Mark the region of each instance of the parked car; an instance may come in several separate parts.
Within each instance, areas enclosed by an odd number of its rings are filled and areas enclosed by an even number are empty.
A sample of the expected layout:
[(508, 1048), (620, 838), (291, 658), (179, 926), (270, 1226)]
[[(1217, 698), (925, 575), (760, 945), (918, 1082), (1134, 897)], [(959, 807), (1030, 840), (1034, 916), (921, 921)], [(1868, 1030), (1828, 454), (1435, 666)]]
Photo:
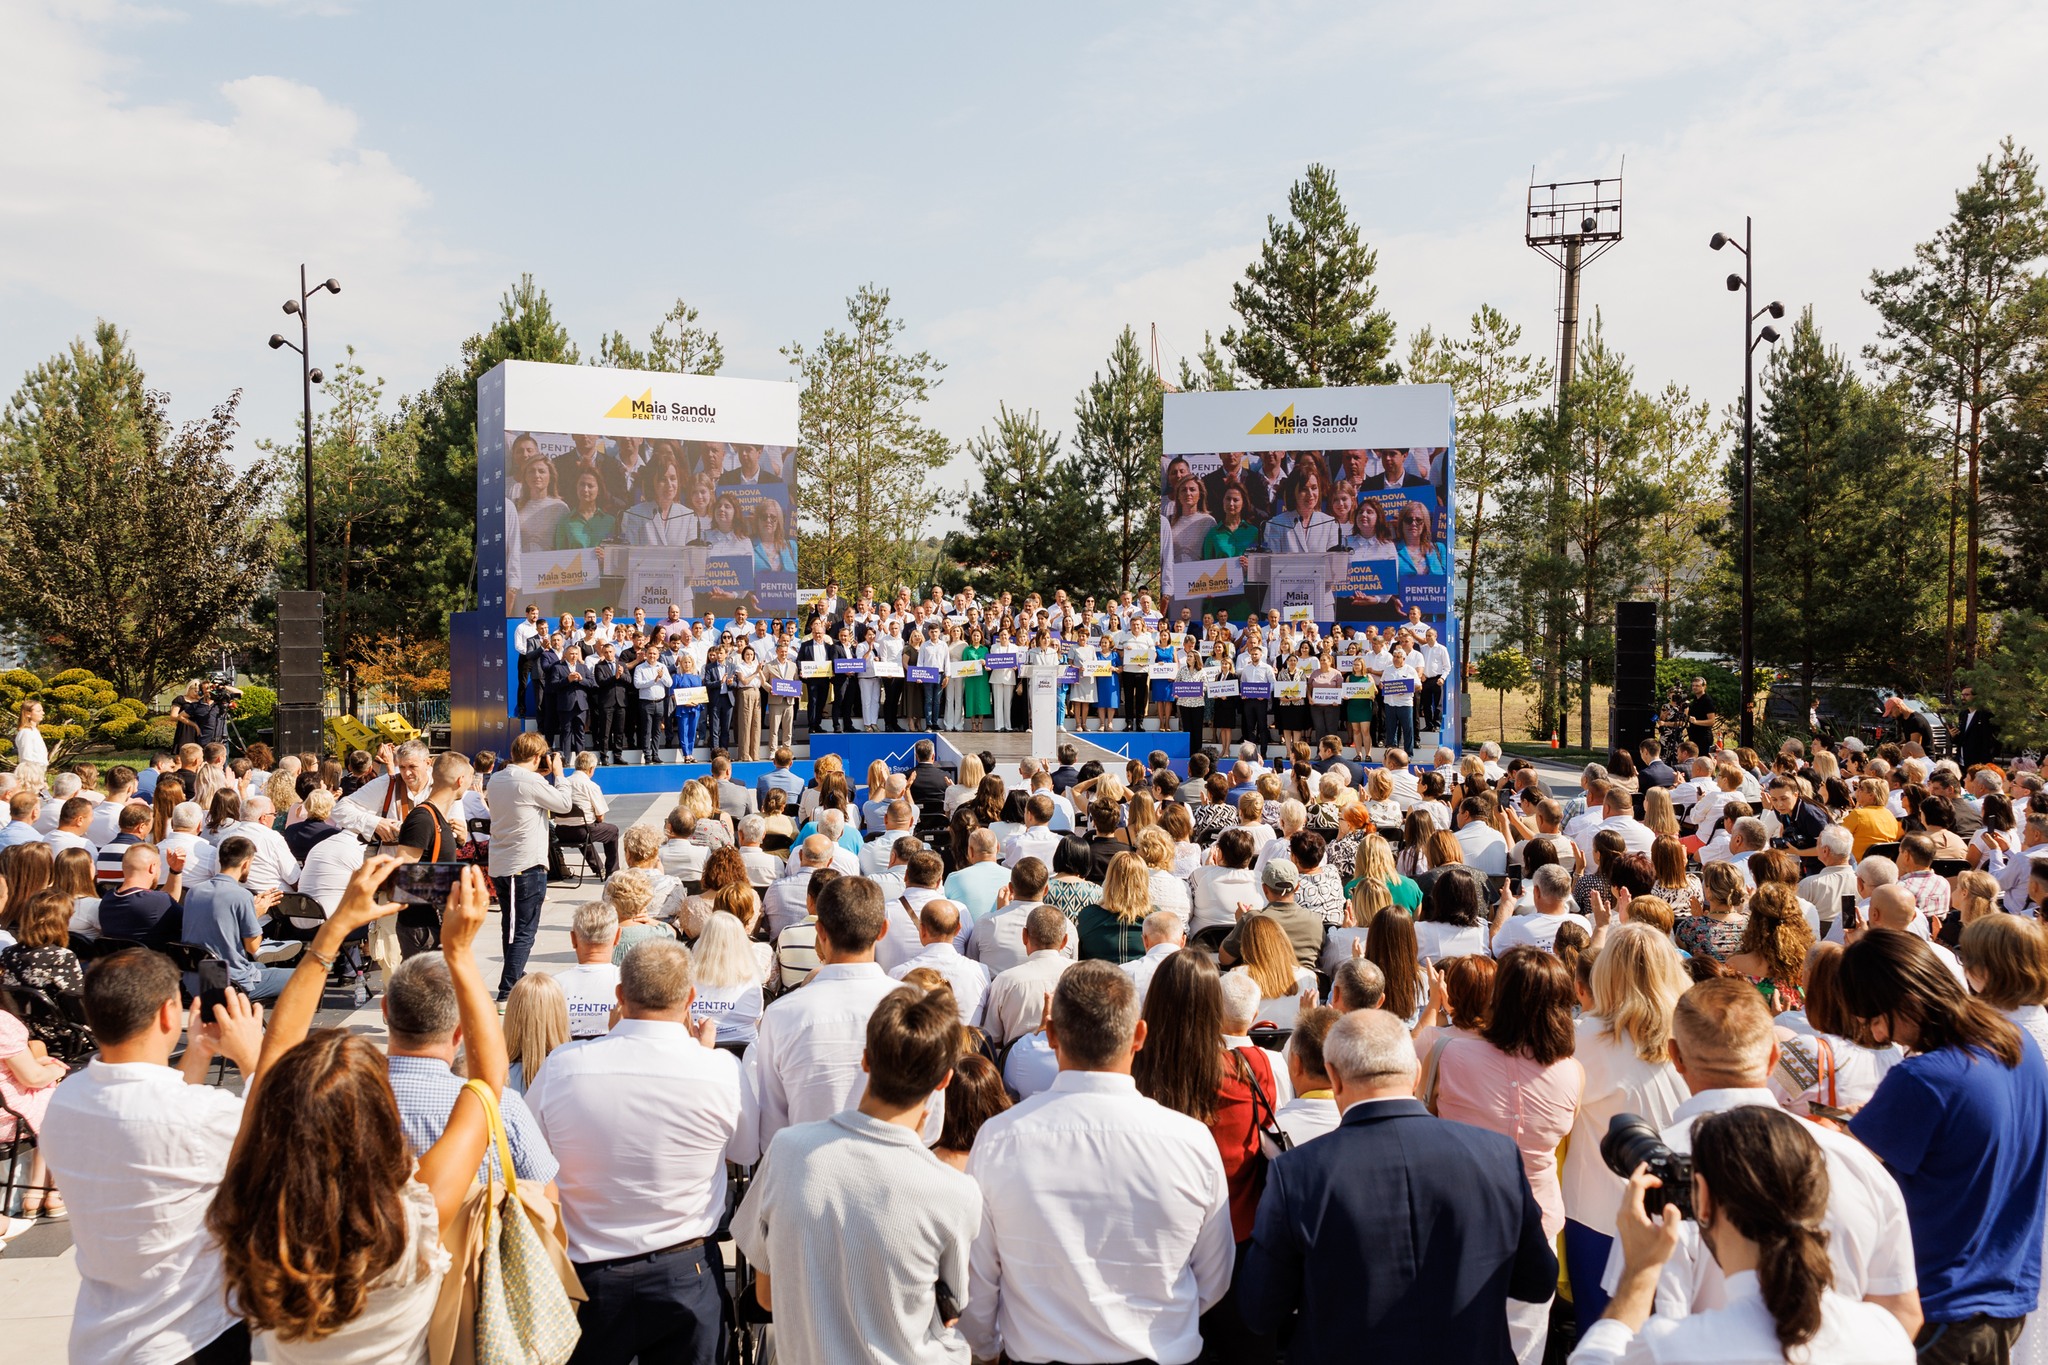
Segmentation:
[[(1802, 691), (1796, 682), (1778, 682), (1766, 697), (1762, 713), (1766, 722), (1785, 731), (1817, 734), (1833, 743), (1854, 735), (1872, 746), (1895, 738), (1895, 728), (1882, 711), (1886, 697), (1897, 695), (1885, 689), (1845, 684), (1819, 684), (1814, 688), (1812, 711), (1801, 710)], [(1952, 744), (1948, 726), (1938, 710), (1914, 699), (1900, 697), (1907, 707), (1926, 716), (1935, 741), (1931, 756), (1947, 755)]]

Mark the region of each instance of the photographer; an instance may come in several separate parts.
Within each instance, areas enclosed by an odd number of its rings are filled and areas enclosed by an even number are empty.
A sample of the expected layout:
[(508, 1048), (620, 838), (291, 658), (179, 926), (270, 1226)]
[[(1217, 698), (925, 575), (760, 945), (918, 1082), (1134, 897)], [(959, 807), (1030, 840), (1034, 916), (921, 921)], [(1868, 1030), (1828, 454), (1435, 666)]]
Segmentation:
[[(1571, 1358), (1573, 1365), (1599, 1365), (1676, 1360), (1744, 1365), (1793, 1359), (1875, 1365), (1914, 1361), (1914, 1347), (1896, 1318), (1876, 1306), (1836, 1292), (1823, 1216), (1831, 1200), (1829, 1168), (1811, 1127), (1769, 1106), (1743, 1105), (1702, 1119), (1694, 1126), (1689, 1200), (1695, 1222), (1688, 1222), (1679, 1203), (1662, 1204), (1655, 1218), (1645, 1212), (1645, 1195), (1663, 1183), (1639, 1165), (1631, 1179), (1617, 1226), (1624, 1273), (1606, 1315), (1585, 1332)], [(1706, 1241), (1727, 1279), (1724, 1306), (1686, 1316), (1652, 1315), (1662, 1268), (1676, 1250), (1687, 1225)]]
[(549, 850), (549, 814), (569, 814), (574, 800), (564, 784), (560, 754), (550, 754), (543, 734), (531, 730), (516, 736), (507, 765), (491, 778), (485, 794), (493, 827), (487, 862), (503, 918), (504, 961), (497, 996), (501, 1003), (521, 977), (538, 930), (545, 896)]
[[(419, 851), (421, 862), (456, 862), (455, 851), (463, 841), (457, 814), (472, 771), (471, 763), (461, 755), (453, 752), (441, 755), (432, 765), (432, 784), (425, 800), (414, 806), (402, 824), (396, 843)], [(395, 927), (403, 958), (439, 949), (442, 907), (406, 904), (398, 910)]]
[[(1779, 1056), (1773, 1018), (1760, 993), (1740, 978), (1722, 978), (1695, 985), (1681, 997), (1674, 1013), (1670, 1060), (1692, 1093), (1658, 1138), (1680, 1157), (1691, 1153), (1694, 1125), (1706, 1117), (1746, 1106), (1779, 1107), (1767, 1083)], [(1889, 1309), (1910, 1334), (1919, 1329), (1921, 1315), (1907, 1207), (1897, 1182), (1859, 1141), (1818, 1125), (1812, 1131), (1827, 1165), (1830, 1192), (1821, 1222), (1826, 1230), (1835, 1291)], [(1689, 1222), (1679, 1231), (1677, 1247), (1663, 1264), (1656, 1291), (1656, 1310), (1660, 1316), (1680, 1317), (1720, 1307), (1730, 1299), (1725, 1273), (1700, 1240), (1697, 1226)], [(1602, 1288), (1614, 1295), (1621, 1265), (1620, 1246), (1609, 1257)]]

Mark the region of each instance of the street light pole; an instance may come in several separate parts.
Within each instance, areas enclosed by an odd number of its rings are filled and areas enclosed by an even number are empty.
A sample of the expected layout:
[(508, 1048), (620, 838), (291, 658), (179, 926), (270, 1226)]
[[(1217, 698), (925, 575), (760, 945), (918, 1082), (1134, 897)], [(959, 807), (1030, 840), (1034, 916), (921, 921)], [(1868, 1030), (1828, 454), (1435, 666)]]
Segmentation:
[(1718, 231), (1710, 238), (1709, 248), (1717, 251), (1726, 245), (1735, 245), (1745, 258), (1744, 272), (1726, 277), (1727, 290), (1744, 294), (1745, 337), (1744, 342), (1743, 450), (1741, 509), (1740, 621), (1741, 713), (1739, 717), (1739, 744), (1744, 747), (1754, 746), (1755, 663), (1753, 633), (1754, 579), (1754, 351), (1759, 342), (1775, 343), (1780, 335), (1768, 323), (1758, 332), (1754, 323), (1767, 312), (1775, 319), (1785, 315), (1782, 303), (1774, 300), (1761, 309), (1754, 308), (1753, 271), (1753, 218), (1746, 216), (1744, 238), (1739, 244)]
[(301, 341), (296, 345), (280, 334), (272, 334), (268, 343), (271, 348), (290, 347), (301, 355), (303, 396), (303, 511), (305, 550), (305, 590), (312, 593), (317, 587), (313, 485), (312, 386), (323, 381), (322, 371), (310, 364), (309, 303), (312, 295), (323, 290), (338, 295), (340, 288), (338, 280), (330, 278), (308, 290), (306, 268), (303, 262), (300, 268), (300, 293), (296, 299), (287, 299), (281, 308), (288, 315), (297, 314), (301, 323)]

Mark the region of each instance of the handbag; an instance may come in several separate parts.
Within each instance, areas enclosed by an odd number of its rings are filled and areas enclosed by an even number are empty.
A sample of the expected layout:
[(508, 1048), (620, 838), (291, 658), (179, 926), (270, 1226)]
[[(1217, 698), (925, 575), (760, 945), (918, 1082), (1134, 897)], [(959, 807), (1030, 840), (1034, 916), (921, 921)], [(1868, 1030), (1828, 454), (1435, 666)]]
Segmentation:
[(483, 1103), (498, 1161), (485, 1161), (487, 1176), (472, 1187), (441, 1240), (455, 1262), (444, 1278), (429, 1329), (428, 1346), (431, 1365), (563, 1365), (581, 1337), (576, 1308), (587, 1297), (568, 1258), (564, 1230), (556, 1211), (530, 1182), (522, 1189), (515, 1175), (507, 1136), (495, 1096), (480, 1080), (465, 1084)]

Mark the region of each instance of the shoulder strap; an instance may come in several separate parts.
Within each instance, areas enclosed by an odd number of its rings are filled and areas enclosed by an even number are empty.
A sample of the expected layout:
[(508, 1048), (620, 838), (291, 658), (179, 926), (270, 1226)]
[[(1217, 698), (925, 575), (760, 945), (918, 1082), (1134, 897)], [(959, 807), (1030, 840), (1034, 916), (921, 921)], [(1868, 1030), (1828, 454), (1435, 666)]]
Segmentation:
[(1825, 1103), (1832, 1107), (1838, 1107), (1838, 1073), (1831, 1045), (1824, 1035), (1815, 1035), (1818, 1068), (1825, 1087)]
[[(1259, 1069), (1245, 1053), (1259, 1051), (1255, 1047), (1233, 1049), (1232, 1054), (1252, 1097), (1254, 1145), (1260, 1136), (1271, 1139), (1279, 1151), (1291, 1150), (1292, 1142), (1278, 1125), (1274, 1104), (1261, 1086), (1258, 1076)], [(1260, 1057), (1259, 1064), (1265, 1067), (1270, 1078), (1270, 1062)]]
[(1427, 1109), (1434, 1115), (1437, 1111), (1437, 1094), (1440, 1059), (1452, 1037), (1447, 1031), (1434, 1041), (1424, 1065), (1422, 1079), (1423, 1093), (1421, 1097)]
[[(507, 1135), (497, 1099), (486, 1084), (480, 1080), (471, 1079), (465, 1083), (464, 1089), (475, 1094), (483, 1107), (492, 1143), (496, 1147), (499, 1159), (496, 1168), (501, 1174), (509, 1194), (516, 1196), (516, 1177)], [(487, 1173), (492, 1168), (488, 1160), (485, 1164)]]

